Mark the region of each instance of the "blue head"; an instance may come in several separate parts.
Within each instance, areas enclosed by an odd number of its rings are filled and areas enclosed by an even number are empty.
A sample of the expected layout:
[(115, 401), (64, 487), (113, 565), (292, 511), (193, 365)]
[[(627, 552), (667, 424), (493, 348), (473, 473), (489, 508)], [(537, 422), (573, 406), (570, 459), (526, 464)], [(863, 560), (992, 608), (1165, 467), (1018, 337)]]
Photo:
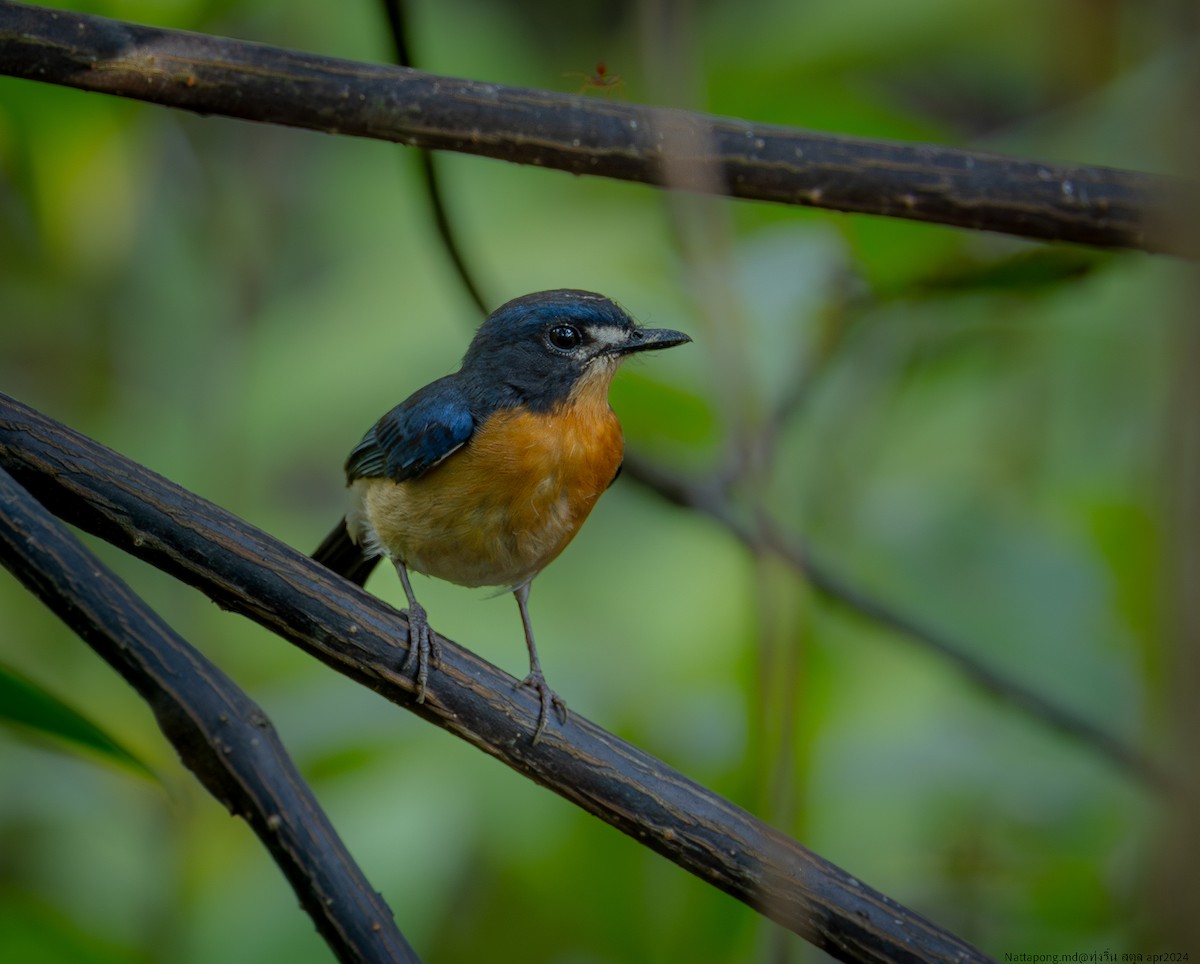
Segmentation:
[(674, 330), (641, 328), (615, 302), (596, 293), (571, 289), (561, 289), (530, 294), (510, 301), (491, 314), (479, 328), (466, 353), (460, 373), (473, 392), (490, 405), (522, 405), (537, 411), (546, 411), (563, 402), (585, 381), (605, 388), (622, 359), (632, 353), (675, 346), (692, 340), (685, 334)]

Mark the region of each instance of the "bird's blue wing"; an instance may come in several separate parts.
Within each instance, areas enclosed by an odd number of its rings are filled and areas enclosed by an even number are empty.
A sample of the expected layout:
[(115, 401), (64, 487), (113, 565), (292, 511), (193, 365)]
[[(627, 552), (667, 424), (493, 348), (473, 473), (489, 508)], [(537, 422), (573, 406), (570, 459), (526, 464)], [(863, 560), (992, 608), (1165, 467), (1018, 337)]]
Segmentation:
[(474, 431), (475, 423), (468, 401), (450, 375), (424, 387), (381, 418), (367, 433), (347, 458), (346, 469), (348, 482), (360, 478), (386, 478), (398, 482), (418, 477), (439, 463), (468, 441)]

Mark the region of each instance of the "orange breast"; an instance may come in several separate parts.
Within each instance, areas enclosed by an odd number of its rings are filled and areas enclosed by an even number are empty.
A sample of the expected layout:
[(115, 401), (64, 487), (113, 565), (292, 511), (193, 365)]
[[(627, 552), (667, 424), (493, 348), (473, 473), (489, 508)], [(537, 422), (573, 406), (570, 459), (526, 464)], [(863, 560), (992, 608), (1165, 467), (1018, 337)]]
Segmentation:
[(353, 484), (361, 500), (359, 523), (367, 540), (415, 570), (465, 586), (517, 586), (531, 579), (567, 546), (613, 478), (624, 454), (621, 427), (607, 403), (607, 383), (597, 405), (596, 392), (577, 392), (558, 410), (543, 416), (520, 410), (503, 410), (490, 417), (465, 446), (423, 477), (398, 484), (381, 479), (360, 479)]

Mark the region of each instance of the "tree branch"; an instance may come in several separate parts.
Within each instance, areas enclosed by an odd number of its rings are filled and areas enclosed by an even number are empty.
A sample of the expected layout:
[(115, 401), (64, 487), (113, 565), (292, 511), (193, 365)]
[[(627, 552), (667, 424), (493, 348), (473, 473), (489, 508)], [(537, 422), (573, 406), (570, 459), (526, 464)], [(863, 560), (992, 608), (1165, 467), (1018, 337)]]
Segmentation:
[(127, 680), (152, 709), (161, 729), (205, 787), (234, 814), (246, 820), (274, 858), (336, 957), (343, 962), (418, 962), (418, 957), (395, 925), (391, 911), (357, 867), (286, 752), (266, 714), (222, 672), (179, 637), (122, 582), (6, 473), (0, 468), (0, 561)]
[(1029, 687), (977, 659), (962, 644), (846, 580), (816, 558), (805, 544), (784, 534), (771, 519), (762, 514), (752, 523), (743, 520), (718, 485), (690, 481), (626, 452), (623, 473), (671, 503), (703, 512), (720, 524), (753, 552), (773, 552), (805, 577), (813, 588), (829, 599), (936, 654), (974, 684), (1043, 725), (1075, 740), (1106, 758), (1117, 767), (1159, 791), (1178, 789), (1175, 782), (1162, 768), (1113, 733), (1033, 691)]
[(957, 149), (826, 135), (775, 125), (437, 76), (403, 68), (379, 66), (0, 0), (0, 73), (151, 102), (187, 110), (456, 151), (567, 171), (744, 198), (925, 221), (1040, 239), (1188, 254), (1167, 221), (1182, 201), (1192, 202), (1193, 189), (1169, 178), (1099, 167), (1061, 166)]
[[(463, 289), (484, 317), (489, 313), (489, 306), (469, 266), (452, 225), (441, 186), (441, 181), (434, 155), (427, 149), (418, 149), (418, 163), (422, 182), (437, 235)], [(406, 19), (403, 0), (381, 0), (393, 44), (397, 65), (408, 68), (413, 65), (407, 35)]]
[(0, 394), (0, 464), (54, 513), (200, 589), (222, 606), (248, 616), (353, 679), (457, 735), (844, 961), (985, 962), (983, 954), (864, 884), (761, 821), (573, 712), (567, 724), (550, 727), (537, 746), (529, 743), (540, 707), (535, 694), (480, 658), (445, 639), (423, 703), (414, 703), (413, 682), (399, 671), (407, 638), (407, 621), (397, 611), (276, 540), (144, 468), (11, 399)]

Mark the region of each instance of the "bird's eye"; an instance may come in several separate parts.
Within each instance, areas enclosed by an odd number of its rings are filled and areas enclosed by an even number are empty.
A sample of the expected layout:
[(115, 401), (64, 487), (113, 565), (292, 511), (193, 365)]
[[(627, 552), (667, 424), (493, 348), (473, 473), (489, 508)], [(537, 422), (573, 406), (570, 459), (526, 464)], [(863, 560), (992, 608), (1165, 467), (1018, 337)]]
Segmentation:
[(578, 347), (583, 342), (583, 336), (578, 328), (572, 325), (560, 324), (550, 329), (547, 336), (550, 343), (554, 348), (565, 351), (569, 351)]

